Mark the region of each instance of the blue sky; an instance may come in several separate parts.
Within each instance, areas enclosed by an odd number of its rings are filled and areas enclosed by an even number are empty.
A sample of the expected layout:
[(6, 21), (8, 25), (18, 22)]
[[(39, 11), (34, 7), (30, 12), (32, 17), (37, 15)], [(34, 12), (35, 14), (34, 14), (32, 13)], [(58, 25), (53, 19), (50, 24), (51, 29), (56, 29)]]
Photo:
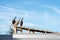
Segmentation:
[(8, 29), (9, 31), (9, 27), (11, 24), (12, 19), (16, 16), (17, 17), (17, 21), (20, 17), (24, 17), (24, 26), (32, 28), (40, 29), (52, 31), (56, 32), (60, 32), (60, 7), (59, 3), (60, 5), (60, 0), (0, 0), (0, 26), (1, 30), (0, 28), (0, 34), (4, 34), (7, 33)]

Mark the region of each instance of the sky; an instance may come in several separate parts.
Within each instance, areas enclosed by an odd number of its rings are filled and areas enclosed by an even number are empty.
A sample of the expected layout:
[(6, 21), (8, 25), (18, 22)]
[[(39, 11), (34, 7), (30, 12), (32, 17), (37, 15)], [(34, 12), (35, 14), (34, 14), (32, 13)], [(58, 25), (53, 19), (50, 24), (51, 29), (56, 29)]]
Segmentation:
[(8, 30), (9, 32), (10, 27), (8, 27), (12, 24), (11, 23), (15, 16), (17, 17), (16, 21), (17, 20), (21, 17), (24, 17), (24, 21), (23, 19), (24, 23), (25, 28), (26, 27), (38, 29), (45, 30), (47, 30), (55, 32), (60, 32), (60, 0), (0, 0), (0, 34), (7, 34)]

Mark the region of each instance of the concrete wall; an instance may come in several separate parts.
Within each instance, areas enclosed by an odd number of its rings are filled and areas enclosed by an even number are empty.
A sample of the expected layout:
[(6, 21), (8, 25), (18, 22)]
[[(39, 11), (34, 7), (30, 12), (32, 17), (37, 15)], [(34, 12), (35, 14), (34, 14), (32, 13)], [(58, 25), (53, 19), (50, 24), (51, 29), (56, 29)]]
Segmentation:
[(60, 40), (60, 34), (44, 34), (46, 35), (42, 34), (13, 34), (13, 40)]

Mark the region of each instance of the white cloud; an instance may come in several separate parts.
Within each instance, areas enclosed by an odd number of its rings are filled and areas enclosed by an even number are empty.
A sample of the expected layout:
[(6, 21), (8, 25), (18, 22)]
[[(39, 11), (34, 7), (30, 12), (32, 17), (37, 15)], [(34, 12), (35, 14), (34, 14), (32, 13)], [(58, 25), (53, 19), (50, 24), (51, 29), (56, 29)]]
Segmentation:
[(52, 9), (52, 10), (58, 14), (60, 14), (60, 9), (57, 7), (51, 6), (43, 5), (40, 7), (44, 7)]
[(52, 16), (47, 13), (44, 13), (43, 15), (44, 19), (48, 19), (52, 17)]
[[(44, 16), (44, 20), (45, 24), (52, 26), (56, 26), (60, 25), (60, 22), (59, 19), (60, 21), (59, 17), (55, 17), (59, 15), (54, 16), (56, 15), (52, 15), (52, 13), (50, 14), (45, 12), (43, 16)], [(51, 10), (58, 14), (60, 14), (60, 9), (56, 7), (52, 6), (42, 5), (41, 7), (53, 9)]]
[(0, 12), (1, 15), (9, 16), (16, 17), (14, 16), (21, 17), (22, 16), (27, 17), (28, 15), (27, 16), (28, 12), (27, 11), (14, 9), (15, 8), (4, 7), (6, 6), (0, 6), (0, 8), (4, 9), (1, 11)]
[(36, 4), (34, 5), (39, 4), (41, 4), (39, 2), (35, 1), (28, 1), (20, 3), (25, 5), (28, 4), (28, 5), (31, 4), (31, 5)]
[(34, 28), (35, 29), (36, 28), (37, 29), (41, 29), (42, 27), (42, 25), (33, 23), (25, 22), (24, 25), (25, 27)]
[(53, 7), (52, 10), (59, 14), (60, 14), (60, 9), (56, 8), (58, 7)]
[(28, 16), (27, 12), (24, 16), (26, 19)]
[(7, 31), (8, 31), (9, 27), (9, 25), (5, 24), (1, 24), (0, 27), (0, 32)]

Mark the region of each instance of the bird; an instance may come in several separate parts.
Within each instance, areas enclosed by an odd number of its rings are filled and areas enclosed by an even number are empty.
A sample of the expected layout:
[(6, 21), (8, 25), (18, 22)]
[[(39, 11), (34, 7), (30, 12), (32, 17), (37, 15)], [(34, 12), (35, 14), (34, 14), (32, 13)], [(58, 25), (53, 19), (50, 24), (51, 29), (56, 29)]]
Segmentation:
[(15, 18), (16, 20), (16, 16), (12, 21), (13, 26), (16, 22)]

